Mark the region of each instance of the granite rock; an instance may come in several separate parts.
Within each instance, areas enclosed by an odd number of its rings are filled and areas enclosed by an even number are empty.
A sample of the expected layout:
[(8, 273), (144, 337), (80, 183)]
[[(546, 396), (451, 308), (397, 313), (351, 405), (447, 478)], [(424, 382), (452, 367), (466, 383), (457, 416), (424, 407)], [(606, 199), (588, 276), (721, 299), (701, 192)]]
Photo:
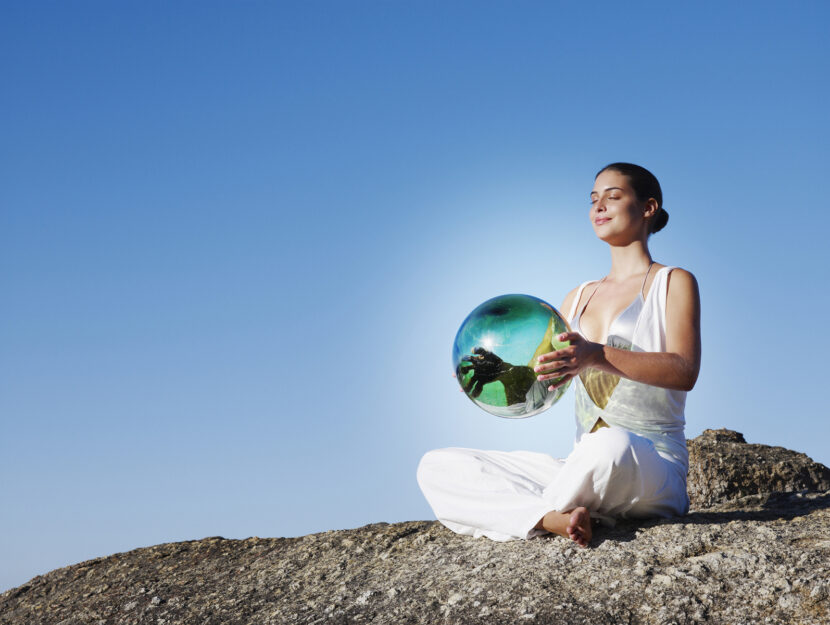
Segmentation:
[(747, 496), (762, 496), (783, 492), (822, 491), (830, 489), (830, 469), (805, 455), (785, 448), (746, 443), (742, 434), (728, 429), (705, 430), (700, 436), (687, 441), (690, 463), (688, 478), (688, 490), (692, 509), (699, 509), (730, 502), (736, 502)]
[[(584, 623), (827, 623), (830, 619), (830, 490), (804, 488), (804, 474), (790, 475), (789, 469), (756, 466), (783, 462), (777, 448), (746, 447), (730, 433), (729, 445), (707, 446), (718, 433), (699, 436), (698, 461), (711, 451), (756, 460), (752, 475), (725, 478), (703, 471), (698, 474), (697, 509), (682, 518), (620, 523), (614, 528), (598, 528), (591, 548), (583, 549), (560, 537), (501, 543), (458, 536), (436, 522), (383, 523), (295, 538), (206, 539), (159, 545), (87, 561), (47, 573), (0, 595), (0, 624), (243, 624), (445, 623), (449, 624)], [(778, 474), (790, 476), (791, 491), (773, 492), (755, 479)], [(719, 472), (722, 466), (709, 457), (707, 466)], [(821, 483), (826, 474), (806, 472)]]

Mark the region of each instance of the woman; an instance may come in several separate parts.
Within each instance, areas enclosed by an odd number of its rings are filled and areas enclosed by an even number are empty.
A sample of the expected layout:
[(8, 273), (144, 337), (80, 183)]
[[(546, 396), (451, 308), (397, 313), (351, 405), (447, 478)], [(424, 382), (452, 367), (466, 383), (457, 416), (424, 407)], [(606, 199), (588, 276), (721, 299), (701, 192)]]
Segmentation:
[(699, 372), (701, 356), (699, 290), (694, 276), (685, 270), (653, 262), (648, 249), (648, 238), (667, 224), (668, 214), (662, 207), (662, 193), (657, 179), (646, 169), (629, 163), (612, 163), (598, 172), (591, 195), (590, 218), (596, 235), (610, 246), (612, 268), (605, 278), (578, 286), (565, 297), (561, 310), (567, 314), (572, 331), (558, 337), (571, 343), (567, 348), (541, 355), (536, 371), (538, 381), (547, 382), (559, 378), (550, 390), (574, 379), (577, 429), (575, 449), (564, 461), (531, 451), (504, 452), (457, 448), (428, 451), (418, 467), (418, 481), (437, 518), (454, 532), (500, 540), (523, 539), (547, 533), (559, 534), (587, 547), (592, 537), (592, 520), (613, 523), (614, 519), (683, 515), (689, 510), (686, 483), (688, 460), (684, 431), (685, 393), (693, 388)]

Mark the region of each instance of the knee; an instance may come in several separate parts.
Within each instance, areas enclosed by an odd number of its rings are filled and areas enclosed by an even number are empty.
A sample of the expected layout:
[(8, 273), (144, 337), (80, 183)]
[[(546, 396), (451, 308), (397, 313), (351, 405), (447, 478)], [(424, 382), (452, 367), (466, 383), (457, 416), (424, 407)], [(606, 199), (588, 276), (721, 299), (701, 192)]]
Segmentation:
[(419, 462), (417, 470), (417, 474), (420, 482), (421, 476), (442, 462), (442, 452), (445, 450), (439, 449), (426, 452), (422, 457)]
[(590, 456), (596, 462), (612, 466), (619, 466), (628, 462), (632, 458), (636, 435), (622, 428), (614, 427), (610, 428), (602, 428), (595, 433), (584, 436), (580, 441), (581, 452)]
[(446, 475), (458, 461), (462, 450), (455, 448), (442, 448), (429, 451), (424, 454), (419, 463), (416, 474), (418, 483), (422, 486), (426, 483), (430, 483), (441, 477)]

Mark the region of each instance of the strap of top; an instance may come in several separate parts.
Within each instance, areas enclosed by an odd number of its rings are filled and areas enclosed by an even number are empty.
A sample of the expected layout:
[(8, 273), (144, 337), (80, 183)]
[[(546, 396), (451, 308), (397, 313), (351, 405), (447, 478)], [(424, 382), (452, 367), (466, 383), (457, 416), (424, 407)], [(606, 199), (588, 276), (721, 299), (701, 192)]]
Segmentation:
[(579, 287), (572, 303), (572, 306), (568, 316), (569, 323), (573, 321), (580, 298), (583, 291), (586, 286), (595, 281), (589, 281), (582, 283)]
[[(581, 284), (574, 300), (569, 318), (572, 323), (577, 306), (583, 290), (586, 285), (592, 283), (592, 281)], [(580, 318), (591, 299), (607, 276), (605, 276), (600, 281), (587, 300), (580, 313)], [(642, 294), (651, 268), (655, 262), (652, 261), (644, 277), (640, 292)]]
[(645, 300), (645, 296), (643, 293), (644, 288), (649, 274), (652, 267), (654, 263), (654, 261), (653, 260), (650, 264), (650, 265), (644, 278), (643, 284), (641, 286), (641, 294)]
[(580, 318), (581, 317), (587, 307), (588, 304), (594, 295), (597, 291), (599, 287), (604, 281), (607, 276), (604, 276), (599, 282), (596, 287), (592, 292), (579, 314)]

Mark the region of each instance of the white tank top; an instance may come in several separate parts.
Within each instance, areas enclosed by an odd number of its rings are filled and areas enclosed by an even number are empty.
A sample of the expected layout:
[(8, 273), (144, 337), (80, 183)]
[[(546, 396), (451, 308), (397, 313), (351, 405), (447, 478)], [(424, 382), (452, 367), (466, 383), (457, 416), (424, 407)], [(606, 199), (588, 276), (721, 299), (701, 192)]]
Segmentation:
[[(651, 440), (660, 455), (681, 467), (685, 475), (688, 470), (688, 454), (684, 432), (685, 422), (684, 412), (686, 392), (649, 385), (593, 369), (587, 369), (575, 379), (577, 441), (587, 432), (591, 431), (600, 417), (609, 425), (621, 427)], [(642, 288), (635, 299), (610, 325), (606, 344), (615, 348), (646, 352), (666, 352), (666, 308), (668, 275), (674, 267), (663, 267), (656, 273), (647, 297), (643, 299)], [(579, 322), (582, 312), (575, 314), (584, 287), (592, 282), (586, 282), (579, 286), (568, 319), (572, 330), (581, 334)]]

